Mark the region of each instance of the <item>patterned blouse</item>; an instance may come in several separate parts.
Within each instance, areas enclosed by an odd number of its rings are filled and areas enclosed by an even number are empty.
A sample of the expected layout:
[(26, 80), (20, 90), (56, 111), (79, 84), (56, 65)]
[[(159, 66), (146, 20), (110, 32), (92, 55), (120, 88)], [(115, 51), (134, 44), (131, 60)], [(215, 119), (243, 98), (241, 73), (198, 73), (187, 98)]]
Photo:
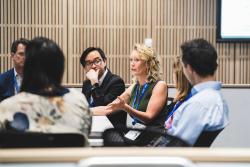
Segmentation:
[(5, 120), (12, 121), (15, 113), (19, 112), (24, 113), (27, 115), (29, 122), (29, 126), (28, 131), (42, 132), (53, 133), (80, 133), (88, 137), (90, 131), (92, 118), (89, 111), (88, 104), (84, 95), (76, 90), (70, 89), (68, 93), (64, 94), (63, 96), (47, 97), (29, 93), (23, 92), (20, 93), (5, 100), (0, 103), (0, 124), (4, 125)]

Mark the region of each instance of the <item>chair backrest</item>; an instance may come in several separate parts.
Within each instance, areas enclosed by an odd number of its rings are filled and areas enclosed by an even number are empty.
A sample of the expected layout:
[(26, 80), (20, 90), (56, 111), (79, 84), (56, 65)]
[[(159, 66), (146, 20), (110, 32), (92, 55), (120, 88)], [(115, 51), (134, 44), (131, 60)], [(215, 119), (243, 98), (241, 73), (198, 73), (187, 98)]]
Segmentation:
[(48, 133), (28, 132), (21, 132), (5, 131), (1, 131), (0, 134), (0, 148), (28, 148), (49, 147), (82, 147), (87, 145), (88, 143), (84, 135), (76, 133)]
[(194, 163), (193, 163), (187, 159), (180, 157), (161, 157), (139, 156), (121, 156), (117, 157), (113, 156), (112, 157), (108, 156), (105, 157), (95, 157), (89, 158), (79, 161), (78, 166), (79, 167), (118, 167), (116, 166), (123, 167), (190, 167), (194, 166)]
[(218, 135), (223, 129), (218, 129), (220, 130), (212, 131), (203, 131), (198, 138), (194, 145), (194, 147), (210, 147), (213, 142)]
[(109, 128), (103, 131), (105, 132), (102, 133), (103, 143), (104, 148), (105, 146), (112, 147), (123, 147), (127, 145), (124, 142), (124, 134), (123, 130), (120, 130), (116, 128)]
[[(164, 132), (158, 131), (154, 129), (141, 129), (121, 128), (111, 128), (105, 130), (102, 135), (103, 139), (103, 144), (104, 146), (113, 147), (118, 147), (139, 146), (146, 146), (161, 147), (165, 146), (170, 147), (185, 147), (189, 146), (186, 142), (177, 137), (172, 136), (167, 134)], [(221, 130), (211, 131), (212, 132), (207, 131), (203, 131), (193, 146), (194, 147), (210, 147), (213, 142), (218, 135), (223, 129), (219, 129)], [(135, 141), (127, 140), (124, 136), (124, 134), (129, 130), (133, 130), (140, 131), (142, 132), (144, 136), (152, 136), (152, 140), (150, 141), (143, 141), (143, 139), (138, 141), (139, 140)], [(162, 144), (163, 140), (166, 140), (167, 138), (168, 143), (164, 144)]]
[[(141, 129), (129, 128), (125, 127), (123, 128), (119, 127), (121, 128), (113, 128), (107, 129), (103, 132), (102, 136), (103, 138), (103, 146), (114, 147), (121, 147), (140, 146), (161, 147), (167, 147), (165, 146), (172, 147), (187, 147), (189, 146), (186, 142), (182, 140), (177, 137), (169, 135), (165, 132), (162, 131), (158, 129)], [(135, 140), (130, 140), (123, 136), (127, 131), (132, 130), (141, 132), (140, 136)]]

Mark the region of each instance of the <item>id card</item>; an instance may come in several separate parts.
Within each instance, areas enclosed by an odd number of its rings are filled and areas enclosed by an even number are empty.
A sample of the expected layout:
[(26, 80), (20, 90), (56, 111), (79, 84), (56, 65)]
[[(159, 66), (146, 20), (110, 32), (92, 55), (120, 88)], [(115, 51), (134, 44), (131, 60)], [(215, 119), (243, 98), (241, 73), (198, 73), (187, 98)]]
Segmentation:
[[(129, 139), (134, 141), (141, 133), (141, 131), (133, 130), (131, 130), (129, 131), (123, 136)], [(146, 126), (139, 123), (137, 123), (131, 128), (144, 129), (145, 129)]]

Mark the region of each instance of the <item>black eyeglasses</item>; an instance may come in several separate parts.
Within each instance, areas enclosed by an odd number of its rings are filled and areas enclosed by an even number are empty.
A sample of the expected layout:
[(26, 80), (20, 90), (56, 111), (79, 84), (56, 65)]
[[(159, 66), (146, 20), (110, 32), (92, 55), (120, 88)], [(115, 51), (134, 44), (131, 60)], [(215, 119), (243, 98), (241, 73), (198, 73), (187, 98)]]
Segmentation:
[(85, 66), (91, 67), (93, 64), (96, 65), (96, 66), (101, 64), (102, 60), (103, 59), (97, 59), (95, 60), (91, 62), (92, 61), (87, 61), (85, 62)]

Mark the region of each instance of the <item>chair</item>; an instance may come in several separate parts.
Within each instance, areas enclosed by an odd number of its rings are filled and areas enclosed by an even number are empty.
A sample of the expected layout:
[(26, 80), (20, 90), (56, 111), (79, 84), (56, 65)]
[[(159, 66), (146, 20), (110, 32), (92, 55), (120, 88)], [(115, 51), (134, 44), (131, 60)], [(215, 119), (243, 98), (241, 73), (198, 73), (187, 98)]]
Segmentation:
[(79, 161), (79, 162), (77, 166), (80, 167), (118, 167), (116, 166), (123, 167), (193, 167), (194, 165), (192, 162), (187, 159), (179, 157), (161, 157), (139, 156), (125, 156), (117, 157), (113, 156), (111, 156), (106, 157), (95, 157), (89, 158)]
[[(119, 128), (113, 128), (107, 129), (103, 132), (102, 136), (103, 138), (103, 146), (110, 147), (118, 147), (141, 146), (160, 147), (158, 146), (171, 147), (188, 147), (189, 145), (184, 141), (177, 137), (173, 136), (170, 135), (165, 132), (161, 131), (157, 129), (149, 129), (151, 128), (143, 129), (134, 129), (125, 127), (121, 127)], [(141, 133), (138, 139), (134, 140), (135, 141), (128, 139), (123, 135), (130, 130), (140, 131)]]
[(83, 147), (87, 145), (88, 143), (84, 135), (75, 133), (50, 133), (30, 132), (25, 132), (5, 131), (1, 131), (0, 134), (0, 148), (28, 148), (49, 147)]
[(218, 129), (220, 130), (212, 131), (203, 131), (198, 138), (194, 145), (194, 147), (210, 147), (213, 142), (218, 135), (223, 129)]
[[(154, 129), (134, 129), (125, 127), (123, 128), (119, 127), (121, 128), (113, 128), (107, 129), (104, 131), (102, 135), (103, 139), (103, 145), (105, 146), (114, 147), (143, 146), (160, 147), (158, 146), (165, 147), (186, 147), (190, 146), (189, 144), (177, 137), (173, 136), (170, 135), (165, 132)], [(219, 129), (221, 130), (211, 131), (203, 131), (198, 138), (193, 147), (210, 147), (213, 142), (218, 135), (223, 129)], [(124, 137), (124, 134), (130, 130), (134, 130), (143, 132), (143, 135), (140, 140), (135, 141), (129, 140)], [(147, 136), (147, 140), (143, 140), (145, 136)], [(167, 141), (163, 144), (164, 140)]]

